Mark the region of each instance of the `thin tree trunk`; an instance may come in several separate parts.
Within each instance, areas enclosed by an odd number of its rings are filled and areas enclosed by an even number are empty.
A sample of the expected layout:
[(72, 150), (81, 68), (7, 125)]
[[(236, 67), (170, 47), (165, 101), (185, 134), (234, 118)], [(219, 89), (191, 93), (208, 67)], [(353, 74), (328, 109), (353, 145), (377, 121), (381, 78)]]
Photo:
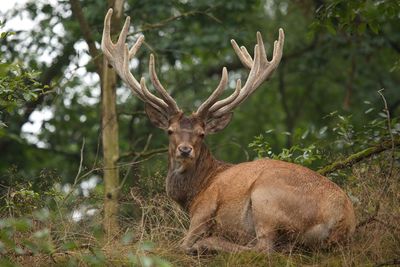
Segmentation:
[(102, 136), (103, 158), (103, 174), (105, 198), (104, 201), (104, 217), (103, 226), (105, 231), (109, 237), (114, 236), (118, 231), (118, 202), (119, 172), (117, 162), (119, 157), (118, 134), (118, 124), (116, 110), (116, 74), (107, 64), (106, 60), (104, 58), (103, 71), (102, 98), (101, 102), (102, 116)]
[[(118, 217), (119, 207), (118, 197), (119, 199), (119, 171), (117, 163), (119, 156), (118, 127), (118, 121), (116, 105), (116, 85), (117, 77), (115, 72), (108, 63), (106, 58), (103, 56), (102, 79), (102, 92), (101, 96), (102, 100), (102, 135), (103, 157), (103, 164), (104, 170), (103, 174), (105, 198), (104, 199), (104, 212), (103, 227), (109, 239), (115, 237), (119, 231)], [(110, 7), (114, 8), (114, 14), (112, 23), (111, 34), (113, 36), (117, 33), (120, 25), (122, 15), (123, 1), (119, 0), (108, 1)]]
[[(91, 56), (96, 66), (96, 70), (99, 75), (101, 83), (101, 113), (102, 135), (103, 161), (103, 166), (104, 170), (103, 175), (105, 197), (104, 198), (104, 207), (103, 228), (107, 235), (108, 240), (115, 237), (119, 231), (118, 217), (119, 205), (118, 201), (119, 193), (119, 172), (117, 163), (119, 156), (118, 125), (118, 120), (116, 106), (116, 85), (117, 77), (115, 72), (109, 65), (106, 58), (99, 57), (100, 52), (96, 47), (90, 26), (84, 16), (82, 8), (79, 0), (70, 0), (72, 12), (79, 22), (82, 31), (83, 37), (88, 45)], [(114, 12), (112, 20), (111, 35), (114, 36), (119, 32), (123, 10), (123, 0), (108, 0), (108, 6), (114, 9)]]

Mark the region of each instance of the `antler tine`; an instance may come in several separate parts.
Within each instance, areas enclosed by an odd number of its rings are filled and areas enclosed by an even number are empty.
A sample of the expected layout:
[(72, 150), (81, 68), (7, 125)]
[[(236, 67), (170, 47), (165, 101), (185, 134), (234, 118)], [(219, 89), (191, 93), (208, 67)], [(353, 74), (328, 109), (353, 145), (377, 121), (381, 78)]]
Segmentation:
[(167, 103), (171, 110), (171, 112), (176, 113), (180, 111), (180, 110), (175, 100), (173, 99), (162, 85), (159, 80), (155, 69), (155, 62), (154, 55), (150, 53), (149, 68), (150, 76), (152, 83), (155, 88), (160, 94), (165, 102)]
[(112, 11), (112, 9), (109, 9), (106, 15), (104, 20), (104, 24), (102, 38), (101, 47), (103, 51), (103, 53), (108, 57), (106, 58), (111, 57), (111, 54), (109, 54), (108, 45), (112, 45), (112, 42), (110, 34), (110, 23)]
[(144, 80), (140, 84), (129, 70), (129, 60), (133, 58), (144, 41), (144, 36), (142, 35), (138, 38), (130, 50), (129, 49), (126, 43), (130, 22), (130, 17), (127, 17), (118, 39), (118, 41), (114, 44), (111, 39), (110, 33), (111, 21), (113, 11), (110, 7), (105, 17), (101, 48), (104, 54), (107, 58), (109, 62), (114, 68), (122, 80), (127, 83), (134, 94), (144, 102), (148, 103), (158, 110), (163, 113), (177, 110), (177, 104), (171, 106), (169, 101), (167, 104), (164, 100), (159, 98), (150, 92), (145, 85)]
[[(145, 83), (145, 79), (143, 76), (140, 81), (140, 84), (143, 92), (147, 100), (146, 102), (150, 104), (161, 112), (169, 110), (169, 108), (167, 104), (162, 100), (156, 96), (151, 93), (148, 89)], [(163, 111), (159, 108), (161, 107), (163, 110)]]
[[(123, 72), (120, 76), (129, 86), (132, 90), (133, 93), (137, 96), (144, 102), (149, 103), (153, 106), (157, 105), (160, 111), (160, 107), (164, 112), (169, 110), (169, 106), (161, 99), (154, 95), (148, 90), (146, 86), (142, 86), (142, 83), (139, 84), (132, 74), (129, 69), (129, 52), (128, 45), (124, 43), (124, 62), (122, 70)], [(138, 88), (138, 91), (133, 89)]]
[(230, 96), (228, 101), (225, 99), (217, 102), (210, 108), (209, 117), (219, 117), (229, 112), (243, 102), (250, 95), (266, 80), (271, 76), (273, 72), (278, 66), (281, 60), (284, 42), (284, 33), (283, 29), (279, 29), (279, 36), (278, 40), (274, 42), (273, 58), (269, 61), (268, 61), (263, 41), (260, 32), (257, 32), (257, 43), (254, 49), (254, 59), (249, 55), (245, 47), (240, 48), (234, 40), (231, 40), (233, 48), (244, 66), (250, 69), (250, 72), (245, 84), (236, 97)]
[(238, 79), (236, 84), (236, 88), (234, 92), (229, 96), (226, 98), (215, 103), (209, 110), (210, 114), (211, 113), (226, 105), (227, 105), (234, 101), (238, 96), (240, 92), (241, 88), (241, 81), (242, 80)]
[(130, 16), (126, 17), (123, 27), (120, 34), (118, 38), (117, 44), (115, 45), (119, 46), (123, 46), (126, 42), (126, 39), (127, 37), (130, 24)]
[[(110, 8), (105, 16), (103, 34), (101, 47), (104, 54), (107, 58), (109, 62), (114, 68), (120, 77), (127, 82), (130, 87), (135, 94), (144, 101), (145, 99), (141, 91), (140, 85), (134, 77), (127, 75), (126, 69), (129, 69), (128, 63), (129, 57), (127, 57), (127, 47), (125, 43), (130, 22), (129, 16), (125, 21), (123, 28), (116, 44), (112, 43), (110, 32), (111, 24), (111, 20), (113, 9)], [(135, 46), (138, 47), (140, 46), (141, 42), (136, 42)]]
[(223, 92), (227, 85), (228, 81), (228, 75), (226, 67), (224, 67), (222, 71), (222, 76), (219, 84), (217, 87), (206, 101), (201, 105), (200, 106), (196, 112), (198, 116), (202, 117), (206, 116), (210, 107), (216, 102), (218, 98)]
[(145, 38), (144, 39), (144, 35), (140, 35), (135, 43), (129, 51), (129, 59), (132, 59), (135, 55), (143, 43)]
[[(278, 66), (281, 60), (283, 54), (284, 36), (284, 32), (282, 28), (280, 28), (279, 31), (279, 35), (278, 40), (274, 40), (274, 47), (271, 61), (268, 61), (266, 57), (265, 56), (265, 61), (263, 62), (264, 66), (266, 69), (265, 73), (258, 79), (257, 80), (254, 85), (256, 89), (261, 83), (262, 83), (270, 77), (272, 73)], [(262, 38), (260, 33), (259, 33), (261, 42), (262, 42)]]
[(238, 56), (242, 64), (246, 66), (248, 69), (252, 69), (251, 68), (253, 61), (247, 50), (244, 46), (240, 47), (238, 46), (237, 42), (233, 39), (232, 38), (231, 43), (232, 45), (234, 50)]
[(124, 44), (124, 50), (123, 65), (121, 69), (114, 67), (121, 78), (122, 79), (128, 84), (133, 94), (140, 98), (141, 100), (145, 102), (146, 98), (142, 91), (141, 87), (137, 80), (136, 80), (132, 74), (129, 69), (129, 52), (128, 45)]

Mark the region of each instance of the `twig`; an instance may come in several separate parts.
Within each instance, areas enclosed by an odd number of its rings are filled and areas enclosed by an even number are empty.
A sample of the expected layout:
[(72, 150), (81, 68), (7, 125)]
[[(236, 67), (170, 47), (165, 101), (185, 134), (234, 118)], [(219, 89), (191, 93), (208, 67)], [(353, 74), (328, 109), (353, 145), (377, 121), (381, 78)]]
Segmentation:
[(85, 143), (85, 138), (83, 138), (82, 144), (80, 152), (80, 163), (78, 171), (76, 176), (74, 180), (73, 186), (75, 186), (77, 184), (79, 176), (81, 172), (83, 163), (83, 155)]
[[(142, 151), (142, 152), (137, 154), (134, 158), (133, 161), (136, 161), (140, 156), (143, 152), (147, 151), (148, 148), (150, 144), (152, 138), (152, 134), (149, 134), (145, 145)], [(119, 189), (122, 189), (123, 185), (124, 185), (127, 178), (133, 166), (132, 164), (128, 169), (124, 177), (119, 186)]]
[(388, 107), (387, 102), (382, 92), (384, 90), (383, 88), (380, 90), (378, 90), (378, 93), (381, 97), (384, 104), (384, 108), (383, 110), (386, 114), (387, 123), (387, 127), (389, 132), (390, 138), (390, 144), (388, 141), (388, 149), (391, 149), (391, 156), (389, 170), (386, 176), (385, 177), (383, 186), (379, 194), (378, 198), (376, 202), (375, 209), (372, 215), (368, 218), (359, 223), (356, 227), (357, 229), (370, 223), (374, 221), (381, 222), (381, 221), (377, 219), (379, 211), (380, 211), (380, 206), (381, 200), (385, 193), (389, 185), (389, 181), (392, 175), (394, 165), (395, 153), (395, 147), (399, 145), (399, 139), (395, 139), (392, 132), (391, 124), (391, 120), (390, 113)]
[(75, 16), (78, 21), (84, 38), (88, 46), (90, 55), (94, 60), (95, 66), (96, 64), (97, 72), (100, 74), (102, 70), (102, 66), (101, 57), (99, 57), (99, 51), (96, 46), (94, 40), (92, 33), (93, 32), (90, 27), (88, 22), (84, 16), (81, 5), (80, 6), (80, 1), (76, 0), (69, 0), (70, 3), (73, 15)]
[(80, 163), (77, 174), (76, 174), (73, 185), (72, 185), (71, 189), (65, 197), (62, 203), (62, 206), (65, 202), (67, 200), (74, 190), (73, 190), (77, 184), (82, 178), (80, 175), (82, 170), (83, 162), (83, 155), (85, 143), (85, 138), (83, 138), (82, 143), (82, 144), (80, 152)]
[(179, 15), (172, 16), (156, 23), (151, 23), (153, 24), (148, 23), (143, 25), (141, 30), (135, 32), (132, 34), (135, 34), (143, 32), (150, 30), (164, 27), (167, 24), (179, 19), (197, 15), (204, 15), (210, 18), (216, 22), (220, 24), (223, 22), (217, 18), (209, 12), (210, 8), (206, 9), (208, 10), (202, 11), (191, 11), (179, 14)]
[(387, 102), (382, 92), (384, 90), (382, 87), (382, 89), (378, 91), (378, 93), (381, 97), (384, 104), (384, 109), (382, 110), (386, 113), (387, 125), (388, 129), (391, 140), (391, 156), (388, 174), (387, 174), (385, 178), (384, 185), (382, 188), (381, 195), (379, 199), (381, 198), (387, 188), (388, 184), (388, 182), (390, 179), (392, 175), (394, 163), (395, 155), (395, 142), (391, 126), (391, 119), (388, 107)]
[(160, 154), (164, 153), (168, 151), (168, 148), (164, 147), (162, 148), (158, 148), (156, 149), (139, 152), (131, 151), (133, 152), (128, 152), (123, 154), (119, 157), (118, 161), (120, 161), (123, 159), (135, 156), (136, 159), (140, 157), (147, 157), (151, 156), (155, 154)]
[(358, 229), (362, 227), (371, 223), (372, 222), (377, 221), (376, 216), (377, 218), (380, 208), (380, 203), (378, 202), (375, 207), (375, 209), (372, 215), (371, 215), (367, 218), (360, 222), (356, 225), (356, 229)]

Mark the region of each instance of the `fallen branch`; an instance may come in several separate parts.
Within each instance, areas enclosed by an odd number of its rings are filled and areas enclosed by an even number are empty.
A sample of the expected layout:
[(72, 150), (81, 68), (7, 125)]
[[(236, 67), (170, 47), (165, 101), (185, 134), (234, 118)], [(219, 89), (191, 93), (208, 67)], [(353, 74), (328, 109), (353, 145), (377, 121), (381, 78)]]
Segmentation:
[(325, 175), (344, 168), (349, 167), (360, 161), (387, 150), (393, 149), (393, 144), (395, 148), (400, 146), (400, 137), (396, 137), (393, 141), (391, 140), (385, 141), (375, 146), (368, 148), (356, 153), (351, 155), (345, 159), (337, 161), (331, 164), (326, 166), (316, 172)]

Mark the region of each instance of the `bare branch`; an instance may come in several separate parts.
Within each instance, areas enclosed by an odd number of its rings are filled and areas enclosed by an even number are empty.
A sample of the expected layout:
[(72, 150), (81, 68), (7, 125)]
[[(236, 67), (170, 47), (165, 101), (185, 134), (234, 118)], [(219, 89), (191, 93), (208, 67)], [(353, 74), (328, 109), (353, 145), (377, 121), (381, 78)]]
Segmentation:
[(102, 72), (102, 64), (101, 59), (99, 56), (100, 52), (99, 51), (96, 47), (94, 39), (92, 35), (92, 31), (87, 21), (84, 16), (79, 0), (70, 0), (71, 7), (73, 15), (75, 16), (79, 23), (84, 39), (86, 42), (89, 48), (89, 52), (94, 61), (95, 65), (96, 65), (97, 71), (100, 75)]

